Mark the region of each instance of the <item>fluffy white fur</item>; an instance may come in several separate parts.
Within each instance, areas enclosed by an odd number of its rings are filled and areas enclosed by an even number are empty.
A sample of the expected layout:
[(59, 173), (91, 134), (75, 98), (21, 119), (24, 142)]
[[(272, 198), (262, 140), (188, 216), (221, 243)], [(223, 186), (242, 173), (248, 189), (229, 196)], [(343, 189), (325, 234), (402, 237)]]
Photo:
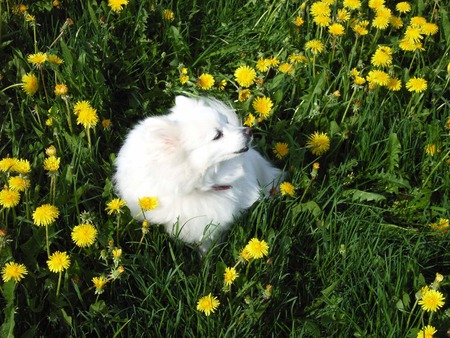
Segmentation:
[(261, 197), (262, 190), (267, 194), (280, 177), (281, 171), (275, 168), (256, 151), (250, 147), (251, 137), (250, 129), (242, 126), (234, 110), (220, 101), (208, 98), (196, 99), (178, 96), (170, 113), (165, 116), (148, 117), (131, 130), (118, 154), (116, 161), (115, 185), (119, 194), (127, 203), (133, 216), (144, 219), (137, 199), (147, 196), (159, 198), (159, 207), (145, 213), (145, 218), (154, 223), (164, 225), (166, 231), (189, 243), (199, 243), (201, 251), (205, 252), (216, 237), (222, 232), (229, 229), (234, 219)]

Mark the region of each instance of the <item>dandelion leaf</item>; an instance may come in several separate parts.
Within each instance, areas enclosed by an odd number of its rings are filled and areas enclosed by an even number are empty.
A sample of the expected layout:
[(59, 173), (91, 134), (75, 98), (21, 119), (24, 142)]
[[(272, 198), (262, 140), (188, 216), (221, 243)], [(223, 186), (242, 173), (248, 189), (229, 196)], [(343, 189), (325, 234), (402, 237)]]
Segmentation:
[(442, 22), (442, 26), (446, 42), (447, 45), (450, 45), (450, 21), (449, 19), (447, 10), (444, 8), (440, 8)]
[(15, 294), (14, 295), (15, 283), (13, 279), (3, 284), (2, 293), (3, 297), (6, 302), (6, 305), (4, 311), (4, 321), (0, 329), (0, 336), (7, 338), (14, 337), (15, 318), (15, 308), (14, 304)]
[(293, 207), (292, 212), (296, 215), (303, 212), (310, 212), (312, 215), (317, 216), (322, 212), (320, 207), (316, 202), (312, 201), (309, 201), (305, 203), (300, 203)]
[(364, 202), (373, 201), (378, 202), (386, 199), (385, 196), (376, 193), (368, 192), (356, 189), (350, 189), (346, 191), (343, 194), (344, 197), (350, 197), (355, 201)]
[(389, 136), (387, 152), (387, 172), (394, 172), (395, 169), (399, 167), (399, 156), (401, 152), (401, 145), (399, 141), (396, 133), (391, 133)]

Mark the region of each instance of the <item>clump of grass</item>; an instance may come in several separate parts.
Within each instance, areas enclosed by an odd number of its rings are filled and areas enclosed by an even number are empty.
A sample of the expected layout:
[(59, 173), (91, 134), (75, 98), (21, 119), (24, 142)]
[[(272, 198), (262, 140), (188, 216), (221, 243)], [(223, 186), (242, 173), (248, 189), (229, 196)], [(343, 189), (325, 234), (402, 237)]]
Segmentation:
[[(88, 1), (81, 2), (36, 1), (28, 6), (15, 1), (0, 2), (0, 48), (3, 56), (0, 74), (1, 135), (0, 156), (0, 266), (2, 273), (1, 336), (42, 335), (103, 336), (107, 335), (198, 336), (227, 336), (231, 335), (320, 337), (325, 336), (416, 336), (421, 333), (440, 335), (448, 329), (449, 227), (449, 121), (447, 96), (450, 77), (448, 4), (436, 1), (388, 3), (381, 1), (223, 1), (169, 2), (149, 1)], [(111, 180), (115, 155), (128, 128), (145, 115), (164, 114), (177, 94), (215, 96), (233, 103), (245, 125), (253, 127), (256, 147), (287, 173), (278, 193), (255, 204), (235, 225), (226, 239), (200, 260), (196, 250), (169, 236), (149, 220), (137, 223), (114, 191)], [(244, 249), (253, 238), (260, 257), (247, 262)], [(438, 307), (428, 299), (437, 295)]]

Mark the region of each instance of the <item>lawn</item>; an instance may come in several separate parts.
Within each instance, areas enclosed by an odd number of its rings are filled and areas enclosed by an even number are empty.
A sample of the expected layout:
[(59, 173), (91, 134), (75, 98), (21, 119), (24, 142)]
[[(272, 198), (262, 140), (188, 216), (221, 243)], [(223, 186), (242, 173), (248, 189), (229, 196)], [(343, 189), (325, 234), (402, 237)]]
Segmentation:
[[(398, 1), (382, 0), (246, 0), (186, 1), (132, 0), (38, 1), (0, 0), (0, 292), (0, 337), (237, 337), (445, 337), (450, 327), (449, 293), (450, 289), (450, 100), (450, 4), (439, 0)], [(214, 97), (231, 103), (246, 126), (253, 127), (253, 146), (287, 175), (278, 192), (257, 202), (233, 224), (231, 232), (201, 259), (197, 248), (167, 235), (158, 224), (133, 219), (113, 187), (114, 159), (129, 129), (145, 116), (166, 114), (177, 95)], [(247, 256), (249, 243), (259, 243), (264, 250), (256, 258)]]

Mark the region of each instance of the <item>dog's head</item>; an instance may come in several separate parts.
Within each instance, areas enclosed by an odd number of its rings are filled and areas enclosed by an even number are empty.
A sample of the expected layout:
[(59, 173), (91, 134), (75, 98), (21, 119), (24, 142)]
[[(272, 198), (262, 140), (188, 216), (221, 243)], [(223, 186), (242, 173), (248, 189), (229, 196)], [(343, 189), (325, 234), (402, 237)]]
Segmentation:
[(242, 127), (236, 114), (232, 108), (217, 100), (204, 98), (194, 99), (181, 96), (176, 96), (175, 104), (167, 118), (158, 128), (157, 132), (163, 142), (167, 156), (176, 153), (183, 157), (179, 161), (187, 161), (195, 170), (205, 171), (210, 167), (238, 156), (249, 150), (251, 139), (251, 129)]

